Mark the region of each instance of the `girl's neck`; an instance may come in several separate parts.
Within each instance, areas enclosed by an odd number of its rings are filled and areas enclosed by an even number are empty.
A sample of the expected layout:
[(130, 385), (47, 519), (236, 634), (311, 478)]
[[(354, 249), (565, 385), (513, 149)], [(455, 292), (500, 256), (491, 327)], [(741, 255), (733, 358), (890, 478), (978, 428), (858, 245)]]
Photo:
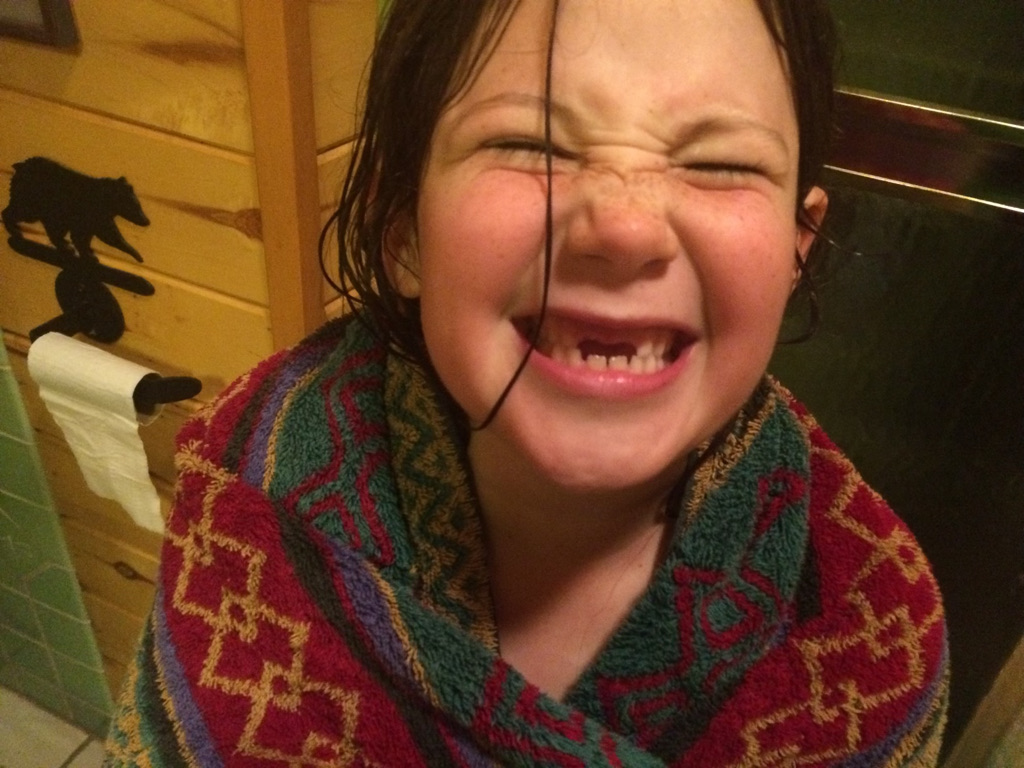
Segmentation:
[(532, 467), (517, 464), (515, 455), (489, 450), (485, 440), (470, 439), (469, 455), (488, 539), (488, 549), (516, 552), (530, 559), (540, 559), (552, 552), (558, 553), (560, 562), (586, 568), (588, 563), (598, 563), (634, 549), (637, 541), (670, 527), (664, 510), (669, 488), (664, 483), (619, 491), (584, 491), (562, 488), (549, 480), (537, 476)]
[(527, 468), (511, 466), (508, 456), (494, 457), (471, 441), (470, 454), (486, 532), (488, 564), (501, 656), (548, 694), (561, 699), (586, 668), (591, 664), (650, 583), (671, 537), (673, 525), (664, 514), (664, 493), (573, 494), (538, 480)]

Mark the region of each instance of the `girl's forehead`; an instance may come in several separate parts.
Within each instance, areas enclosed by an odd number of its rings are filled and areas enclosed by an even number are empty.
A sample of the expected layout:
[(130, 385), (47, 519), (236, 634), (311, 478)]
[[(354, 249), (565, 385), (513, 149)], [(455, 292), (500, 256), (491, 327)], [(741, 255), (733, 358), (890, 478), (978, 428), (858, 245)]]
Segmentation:
[[(497, 40), (474, 41), (486, 54), (476, 62), (478, 70), (495, 66), (528, 67), (518, 73), (533, 76), (545, 67), (549, 43), (556, 67), (572, 70), (572, 66), (612, 50), (629, 54), (628, 59), (635, 63), (669, 67), (676, 78), (712, 65), (727, 67), (731, 62), (738, 71), (755, 59), (773, 69), (784, 69), (783, 56), (766, 24), (755, 0), (570, 0), (560, 0), (556, 19), (551, 0), (519, 0), (512, 9), (506, 24), (496, 25)], [(619, 87), (628, 88), (631, 84), (622, 82)]]
[(781, 54), (754, 0), (562, 0), (557, 19), (553, 20), (550, 0), (520, 0), (498, 40), (487, 47), (488, 53), (468, 88), (451, 106), (458, 110), (505, 93), (544, 95), (549, 46), (552, 59), (552, 91), (555, 102), (606, 111), (632, 105), (639, 108), (644, 99), (652, 111), (692, 108), (695, 104), (712, 102), (774, 120), (792, 118), (792, 94)]

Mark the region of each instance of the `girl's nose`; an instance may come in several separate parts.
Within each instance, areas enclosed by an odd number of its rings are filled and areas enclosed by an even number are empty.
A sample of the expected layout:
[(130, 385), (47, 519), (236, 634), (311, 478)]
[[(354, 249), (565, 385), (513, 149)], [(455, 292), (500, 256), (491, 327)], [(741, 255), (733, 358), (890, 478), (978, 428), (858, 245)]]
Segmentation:
[(576, 180), (571, 212), (566, 231), (565, 251), (580, 268), (585, 268), (592, 278), (598, 276), (597, 272), (618, 279), (632, 279), (657, 274), (677, 255), (680, 245), (669, 220), (669, 200), (663, 177), (655, 171), (623, 175), (617, 173), (591, 171), (583, 174)]

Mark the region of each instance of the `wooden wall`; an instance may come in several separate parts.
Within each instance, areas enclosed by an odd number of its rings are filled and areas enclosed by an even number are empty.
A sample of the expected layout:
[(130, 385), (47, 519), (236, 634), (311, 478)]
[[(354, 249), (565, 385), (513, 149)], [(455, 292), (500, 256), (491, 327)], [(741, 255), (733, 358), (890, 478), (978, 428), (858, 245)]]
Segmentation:
[(1021, 768), (1024, 764), (1024, 753), (1017, 754), (1008, 751), (1021, 736), (1015, 732), (1015, 724), (1024, 723), (1024, 638), (1022, 638), (989, 691), (974, 713), (969, 723), (942, 768)]
[[(297, 340), (322, 320), (328, 294), (318, 278), (314, 236), (337, 192), (348, 155), (359, 85), (375, 32), (377, 2), (368, 0), (76, 0), (73, 6), (81, 39), (80, 50), (68, 52), (10, 39), (0, 39), (0, 206), (7, 205), (7, 185), (15, 162), (40, 154), (93, 177), (128, 177), (152, 223), (146, 229), (117, 219), (123, 235), (145, 258), (142, 264), (96, 240), (92, 243), (101, 262), (142, 275), (156, 287), (155, 295), (145, 298), (113, 288), (126, 320), (125, 336), (105, 349), (165, 373), (197, 376), (204, 384), (201, 401), (214, 396), (225, 384), (277, 348)], [(158, 536), (135, 527), (119, 505), (90, 493), (61, 433), (42, 405), (25, 365), (29, 330), (60, 313), (53, 289), (57, 269), (14, 252), (4, 240), (0, 245), (0, 325), (37, 439), (111, 684), (115, 694), (151, 601), (160, 545)], [(169, 406), (155, 423), (140, 430), (166, 513), (174, 483), (171, 439), (198, 401)], [(38, 222), (24, 227), (30, 238), (47, 242)]]

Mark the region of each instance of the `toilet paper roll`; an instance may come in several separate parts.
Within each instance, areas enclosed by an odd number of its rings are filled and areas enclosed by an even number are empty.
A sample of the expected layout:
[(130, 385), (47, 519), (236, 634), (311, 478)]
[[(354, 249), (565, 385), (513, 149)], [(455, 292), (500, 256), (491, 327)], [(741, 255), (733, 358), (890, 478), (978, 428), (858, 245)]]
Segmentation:
[[(62, 430), (91, 490), (98, 495), (119, 502), (138, 525), (157, 532), (163, 532), (159, 498), (149, 476), (147, 459), (138, 431), (139, 422), (132, 398), (137, 383), (151, 370), (59, 333), (46, 333), (30, 345), (28, 357), (29, 372), (39, 387), (41, 396), (49, 411)], [(141, 423), (148, 424), (158, 415), (153, 413)]]

